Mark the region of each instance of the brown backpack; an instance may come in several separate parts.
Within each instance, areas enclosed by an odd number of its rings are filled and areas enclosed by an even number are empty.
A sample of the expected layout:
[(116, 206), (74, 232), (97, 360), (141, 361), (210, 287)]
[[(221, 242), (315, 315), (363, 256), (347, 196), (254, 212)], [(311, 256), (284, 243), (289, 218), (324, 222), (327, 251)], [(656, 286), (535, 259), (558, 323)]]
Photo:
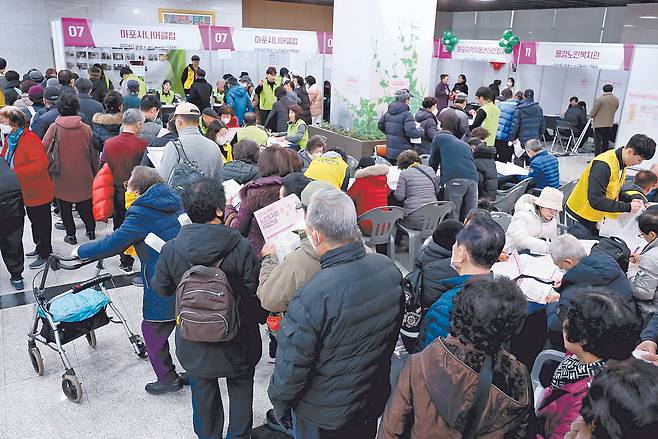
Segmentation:
[(181, 336), (186, 340), (200, 342), (226, 342), (232, 340), (237, 334), (239, 326), (238, 304), (224, 271), (219, 268), (223, 261), (223, 258), (210, 266), (194, 265), (184, 273), (176, 290), (176, 323), (179, 328)]

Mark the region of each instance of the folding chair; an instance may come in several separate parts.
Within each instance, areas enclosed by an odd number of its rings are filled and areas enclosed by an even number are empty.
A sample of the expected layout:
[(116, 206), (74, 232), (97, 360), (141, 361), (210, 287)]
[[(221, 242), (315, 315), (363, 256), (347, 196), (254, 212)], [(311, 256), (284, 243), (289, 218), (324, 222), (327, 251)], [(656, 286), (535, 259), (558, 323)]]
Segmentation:
[(511, 215), (514, 211), (514, 207), (519, 198), (524, 195), (531, 180), (529, 179), (525, 179), (507, 191), (498, 191), (498, 196), (497, 200), (491, 203), (493, 208), (498, 211), (507, 213)]
[(549, 133), (549, 137), (553, 137), (549, 140), (553, 140), (557, 134), (557, 128), (556, 123), (559, 117), (560, 116), (544, 116), (545, 124), (546, 127), (544, 132), (542, 134), (542, 139), (545, 143), (549, 143), (545, 134)]
[(442, 221), (449, 216), (452, 210), (456, 208), (452, 202), (446, 201), (438, 201), (425, 204), (407, 214), (406, 216), (414, 215), (414, 220), (418, 220), (422, 226), (418, 229), (412, 229), (403, 225), (398, 223), (398, 225), (402, 231), (408, 234), (409, 238), (409, 267), (413, 267), (417, 251), (423, 241), (432, 234), (438, 223)]
[(369, 245), (388, 244), (388, 256), (395, 261), (395, 250), (394, 239), (398, 220), (401, 220), (405, 215), (405, 211), (401, 207), (391, 206), (384, 206), (371, 209), (364, 213), (357, 218), (357, 222), (361, 228), (363, 223), (368, 222), (371, 224), (371, 234), (362, 236), (363, 242)]
[(358, 160), (349, 155), (347, 157), (347, 162), (348, 168), (350, 172), (350, 177), (354, 179), (355, 175), (356, 169), (358, 165)]
[(531, 380), (533, 388), (534, 398), (534, 407), (536, 412), (543, 402), (544, 396), (543, 398), (544, 388), (540, 381), (540, 373), (545, 363), (552, 361), (560, 362), (565, 358), (566, 353), (554, 350), (544, 350), (538, 354), (534, 362), (531, 373)]
[[(553, 153), (555, 150), (556, 140), (562, 146), (563, 152), (561, 155), (569, 155), (569, 149), (571, 142), (575, 142), (575, 135), (571, 123), (563, 119), (557, 119), (556, 122), (555, 136), (551, 145), (550, 151)], [(566, 145), (562, 142), (566, 139)]]
[(506, 232), (509, 227), (510, 223), (511, 223), (512, 217), (510, 214), (503, 212), (491, 212), (491, 217), (496, 223), (500, 225), (505, 232)]

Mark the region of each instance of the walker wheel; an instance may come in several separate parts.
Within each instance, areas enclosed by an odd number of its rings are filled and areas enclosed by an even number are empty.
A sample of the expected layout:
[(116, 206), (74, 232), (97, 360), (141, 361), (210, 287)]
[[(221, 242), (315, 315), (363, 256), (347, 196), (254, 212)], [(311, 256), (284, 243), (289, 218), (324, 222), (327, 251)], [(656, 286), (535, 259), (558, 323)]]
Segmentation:
[(64, 375), (62, 382), (62, 389), (67, 398), (74, 403), (78, 403), (82, 399), (83, 393), (82, 386), (78, 378), (74, 375)]
[(37, 347), (33, 347), (28, 349), (28, 353), (30, 357), (31, 362), (35, 372), (40, 376), (42, 376), (44, 372), (44, 366), (42, 357), (38, 348)]
[(144, 359), (148, 359), (148, 355), (145, 344), (142, 340), (137, 340), (135, 343), (135, 347), (137, 351), (137, 355), (141, 358)]
[(94, 330), (90, 330), (85, 336), (88, 343), (91, 348), (94, 349), (96, 348), (97, 341)]

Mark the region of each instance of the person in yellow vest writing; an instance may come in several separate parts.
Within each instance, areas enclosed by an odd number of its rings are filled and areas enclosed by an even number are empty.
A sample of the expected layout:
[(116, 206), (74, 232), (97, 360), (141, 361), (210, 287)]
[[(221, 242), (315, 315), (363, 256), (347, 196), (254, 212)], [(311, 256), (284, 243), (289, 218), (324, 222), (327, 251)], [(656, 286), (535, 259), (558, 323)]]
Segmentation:
[(277, 76), (277, 71), (275, 67), (271, 66), (266, 69), (266, 78), (259, 81), (259, 85), (255, 88), (255, 93), (258, 97), (258, 102), (260, 119), (260, 123), (264, 125), (273, 106), (277, 99), (273, 91), (281, 84), (281, 78)]
[(190, 89), (192, 85), (195, 80), (195, 76), (196, 72), (199, 68), (200, 61), (200, 57), (197, 55), (193, 55), (191, 58), (192, 63), (185, 67), (182, 73), (181, 78), (181, 83), (183, 86), (184, 92), (187, 98), (189, 95)]
[(309, 135), (307, 123), (302, 119), (303, 111), (300, 105), (291, 105), (289, 111), (289, 119), (287, 132), (279, 132), (272, 135), (275, 137), (281, 137), (285, 136), (285, 140), (289, 142), (289, 148), (297, 152), (305, 148), (308, 142)]
[(319, 157), (314, 159), (309, 166), (304, 175), (309, 178), (316, 181), (323, 181), (330, 184), (340, 190), (346, 191), (348, 187), (350, 175), (347, 163), (347, 156), (344, 151), (338, 148), (334, 148), (325, 152)]
[(569, 233), (580, 239), (597, 239), (599, 235), (597, 224), (605, 218), (617, 218), (621, 213), (628, 212), (636, 213), (644, 207), (644, 200), (636, 199), (626, 202), (619, 200), (620, 191), (625, 181), (627, 167), (638, 165), (645, 160), (652, 159), (657, 145), (653, 139), (643, 134), (635, 134), (624, 147), (607, 151), (597, 156), (588, 164), (567, 201), (565, 211), (573, 222), (569, 229)]
[(473, 122), (469, 127), (471, 131), (476, 128), (481, 127), (485, 128), (489, 133), (488, 137), (484, 140), (487, 146), (493, 147), (495, 143), (496, 132), (497, 130), (500, 113), (500, 109), (492, 102), (493, 98), (491, 90), (487, 87), (480, 87), (477, 90), (475, 95), (481, 107), (475, 112), (475, 118)]

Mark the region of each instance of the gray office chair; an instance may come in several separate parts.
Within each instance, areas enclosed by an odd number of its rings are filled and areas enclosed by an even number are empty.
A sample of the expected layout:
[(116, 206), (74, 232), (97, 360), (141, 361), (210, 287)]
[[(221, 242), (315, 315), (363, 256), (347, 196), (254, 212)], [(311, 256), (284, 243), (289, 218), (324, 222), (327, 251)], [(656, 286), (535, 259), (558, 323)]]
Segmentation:
[(395, 233), (397, 229), (397, 222), (405, 216), (405, 211), (401, 207), (391, 206), (385, 206), (372, 209), (364, 213), (357, 218), (360, 229), (365, 221), (369, 222), (372, 226), (370, 235), (363, 235), (363, 242), (369, 245), (388, 244), (388, 256), (395, 261), (395, 247), (394, 243)]
[(493, 208), (497, 211), (507, 213), (511, 215), (514, 211), (514, 207), (519, 198), (524, 195), (531, 180), (529, 179), (525, 179), (507, 191), (498, 191), (498, 196), (497, 200), (491, 203)]
[(348, 168), (350, 172), (350, 177), (354, 179), (355, 175), (356, 169), (358, 165), (358, 160), (349, 155), (347, 157), (347, 162)]
[(412, 229), (403, 225), (398, 223), (398, 225), (402, 231), (408, 234), (409, 238), (409, 267), (413, 267), (417, 251), (423, 241), (432, 234), (438, 223), (447, 218), (456, 207), (452, 202), (446, 201), (438, 201), (426, 204), (408, 213), (407, 216), (414, 215), (414, 220), (420, 222), (421, 226), (419, 229)]
[(500, 225), (505, 232), (506, 232), (509, 227), (510, 223), (511, 223), (512, 217), (510, 214), (503, 212), (491, 212), (491, 217), (496, 223)]
[(531, 373), (531, 380), (533, 388), (534, 398), (534, 404), (535, 412), (542, 405), (544, 389), (540, 381), (540, 373), (545, 363), (552, 361), (560, 362), (565, 358), (566, 353), (554, 350), (544, 350), (538, 354), (534, 362)]

